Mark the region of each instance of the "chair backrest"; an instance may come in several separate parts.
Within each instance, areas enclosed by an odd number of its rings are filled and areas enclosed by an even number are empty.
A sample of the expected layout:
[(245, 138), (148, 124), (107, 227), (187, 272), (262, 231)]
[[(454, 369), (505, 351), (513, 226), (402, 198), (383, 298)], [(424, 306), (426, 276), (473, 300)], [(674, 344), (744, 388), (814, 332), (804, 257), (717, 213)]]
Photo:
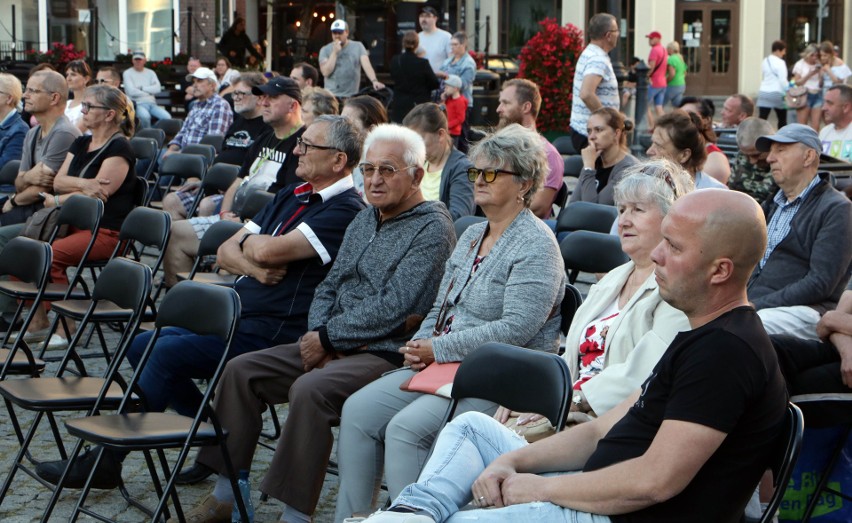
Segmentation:
[(213, 194), (226, 191), (233, 183), (237, 179), (240, 170), (240, 166), (223, 163), (218, 163), (211, 166), (205, 174), (202, 184), (205, 190), (205, 194)]
[(224, 141), (224, 135), (216, 134), (207, 134), (202, 137), (199, 143), (203, 144), (212, 145), (215, 149), (217, 153), (221, 152)]
[(566, 337), (569, 330), (575, 314), (577, 310), (583, 302), (582, 296), (579, 290), (573, 285), (569, 283), (566, 286), (565, 294), (561, 303), (560, 309), (561, 315), (560, 330)]
[(165, 119), (159, 120), (153, 125), (153, 127), (161, 129), (164, 131), (167, 139), (171, 139), (180, 132), (183, 124), (183, 120), (174, 118)]
[(146, 180), (149, 179), (154, 169), (159, 152), (158, 142), (153, 138), (141, 137), (137, 135), (130, 140), (130, 144), (136, 159), (136, 174)]
[(174, 153), (165, 157), (161, 162), (159, 173), (161, 177), (171, 176), (176, 179), (183, 180), (191, 177), (202, 178), (206, 169), (205, 161), (201, 156), (193, 154)]
[(210, 285), (187, 280), (178, 283), (166, 294), (159, 309), (155, 324), (157, 328), (174, 327), (184, 328), (196, 334), (217, 336), (224, 340), (228, 340), (236, 328), (240, 311), (240, 298), (234, 290), (227, 287)]
[(485, 221), (486, 219), (485, 217), (469, 215), (460, 217), (454, 222), (454, 228), (457, 240), (471, 225)]
[(243, 220), (250, 220), (274, 198), (274, 194), (264, 191), (257, 190), (259, 191), (252, 191), (247, 197), (239, 213), (239, 217)]
[(103, 202), (98, 199), (79, 194), (74, 194), (61, 204), (57, 221), (57, 225), (69, 225), (84, 230), (96, 231), (98, 227), (103, 214), (104, 206)]
[(488, 342), (466, 356), (455, 375), (451, 394), (453, 402), (449, 410), (447, 419), (451, 419), (458, 401), (465, 398), (487, 399), (517, 412), (534, 412), (544, 415), (558, 431), (564, 428), (572, 391), (572, 383), (570, 371), (564, 359), (556, 354), (535, 351), (501, 343)]
[(158, 149), (164, 146), (166, 137), (166, 133), (163, 129), (155, 127), (150, 128), (138, 129), (135, 134), (134, 137), (155, 139)]
[(569, 194), (568, 187), (564, 180), (554, 199), (553, 204), (562, 209), (564, 208), (568, 198)]
[(563, 176), (577, 177), (578, 178), (582, 170), (583, 166), (583, 162), (582, 157), (577, 155), (566, 157), (563, 161), (563, 165), (564, 169)]
[(118, 257), (109, 261), (100, 273), (93, 290), (92, 297), (94, 301), (106, 300), (114, 303), (123, 309), (128, 309), (142, 312), (146, 299), (150, 292), (153, 278), (151, 268), (141, 263), (126, 258)]
[(21, 160), (9, 160), (0, 170), (0, 185), (9, 185), (14, 184), (16, 178), (20, 169)]
[(119, 236), (120, 241), (137, 241), (146, 246), (155, 247), (162, 251), (166, 249), (170, 233), (171, 219), (169, 213), (146, 207), (135, 207), (127, 216), (123, 222)]
[(244, 227), (242, 224), (225, 220), (221, 220), (211, 225), (201, 238), (196, 256), (201, 257), (216, 254), (219, 246), (235, 234), (239, 230)]
[(800, 408), (793, 403), (788, 402), (783, 429), (777, 440), (777, 448), (771, 467), (773, 474), (773, 482), (775, 489), (766, 508), (758, 523), (770, 523), (779, 508), (801, 449), (804, 426), (804, 418)]
[(42, 282), (48, 278), (50, 266), (52, 262), (52, 251), (49, 244), (22, 236), (18, 236), (10, 240), (0, 252), (0, 275), (13, 277), (18, 280), (40, 286)]
[(630, 259), (622, 251), (619, 238), (613, 235), (596, 232), (582, 230), (573, 232), (563, 239), (560, 246), (566, 270), (569, 274), (569, 281), (572, 285), (576, 280), (579, 272), (596, 273), (605, 273), (625, 263)]
[(181, 149), (181, 153), (186, 154), (192, 154), (200, 156), (205, 160), (205, 167), (209, 167), (213, 162), (216, 155), (216, 149), (211, 145), (198, 143), (196, 144), (190, 144), (185, 146)]
[(580, 151), (576, 151), (571, 136), (560, 136), (553, 141), (553, 145), (561, 155), (578, 155)]
[(556, 228), (557, 232), (585, 230), (603, 233), (609, 233), (613, 223), (618, 215), (617, 208), (613, 206), (600, 204), (589, 202), (577, 201), (570, 204), (561, 211), (558, 217)]

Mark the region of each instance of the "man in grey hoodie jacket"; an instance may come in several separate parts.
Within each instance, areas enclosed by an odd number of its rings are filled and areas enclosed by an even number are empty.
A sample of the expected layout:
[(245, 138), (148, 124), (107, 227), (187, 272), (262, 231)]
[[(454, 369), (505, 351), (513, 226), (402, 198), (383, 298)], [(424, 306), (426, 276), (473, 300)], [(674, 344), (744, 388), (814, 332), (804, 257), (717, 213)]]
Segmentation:
[[(445, 205), (425, 200), (419, 187), (424, 174), (425, 146), (418, 134), (398, 125), (382, 125), (373, 130), (366, 139), (361, 171), (365, 173), (365, 195), (371, 206), (357, 215), (348, 228), (336, 260), (327, 278), (317, 287), (309, 315), (309, 330), (297, 343), (278, 346), (237, 357), (228, 364), (216, 394), (215, 411), (229, 433), (228, 448), (235, 468), (249, 470), (262, 424), (262, 414), (268, 404), (289, 403), (289, 413), (269, 469), (259, 490), (284, 502), (284, 521), (309, 521), (319, 498), (333, 442), (332, 427), (338, 425), (342, 408), (348, 396), (385, 373), (402, 365), (402, 355), (398, 352), (428, 312), (436, 296), (446, 261), (455, 246), (453, 225)], [(226, 476), (221, 476), (212, 494), (186, 517), (193, 521), (229, 521), (234, 496)], [(215, 447), (206, 447), (199, 453), (197, 466), (222, 471), (221, 455)]]

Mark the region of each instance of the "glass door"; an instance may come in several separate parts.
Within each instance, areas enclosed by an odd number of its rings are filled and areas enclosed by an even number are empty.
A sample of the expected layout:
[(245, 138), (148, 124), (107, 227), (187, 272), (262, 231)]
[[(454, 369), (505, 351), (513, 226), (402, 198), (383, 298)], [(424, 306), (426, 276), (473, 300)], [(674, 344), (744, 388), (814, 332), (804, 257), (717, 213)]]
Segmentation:
[(681, 53), (687, 65), (686, 90), (687, 95), (728, 95), (736, 92), (738, 83), (736, 46), (738, 37), (737, 3), (722, 4), (711, 2), (678, 3), (677, 12), (676, 38), (681, 47)]

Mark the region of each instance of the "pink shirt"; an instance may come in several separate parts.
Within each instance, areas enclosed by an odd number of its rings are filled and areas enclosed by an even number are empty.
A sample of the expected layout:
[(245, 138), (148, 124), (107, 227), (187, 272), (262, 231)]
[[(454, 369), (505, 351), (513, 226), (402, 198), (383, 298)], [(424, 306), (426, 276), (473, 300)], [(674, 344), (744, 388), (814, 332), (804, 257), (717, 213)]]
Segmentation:
[[(547, 139), (542, 136), (541, 138), (543, 141), (550, 171), (543, 184), (543, 188), (550, 188), (558, 192), (563, 185), (564, 161), (562, 157), (558, 151)], [(545, 218), (550, 218), (550, 213)], [(554, 201), (556, 194), (554, 193)]]
[(661, 44), (658, 44), (652, 47), (648, 60), (649, 62), (649, 67), (651, 67), (650, 62), (654, 61), (655, 65), (650, 76), (651, 83), (651, 87), (658, 88), (663, 87), (667, 87), (666, 73), (667, 67), (667, 61), (668, 57), (667, 52)]

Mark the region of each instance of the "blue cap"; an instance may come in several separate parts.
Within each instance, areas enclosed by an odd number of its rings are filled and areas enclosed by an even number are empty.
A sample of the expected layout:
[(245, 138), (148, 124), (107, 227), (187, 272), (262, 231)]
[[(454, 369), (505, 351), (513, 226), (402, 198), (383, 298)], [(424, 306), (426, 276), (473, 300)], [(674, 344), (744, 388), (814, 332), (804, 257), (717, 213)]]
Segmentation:
[(820, 154), (822, 151), (822, 143), (817, 132), (807, 125), (793, 123), (785, 126), (778, 130), (776, 134), (760, 136), (755, 143), (755, 146), (758, 151), (765, 152), (769, 151), (773, 142), (789, 144), (792, 143), (800, 143), (815, 150)]

